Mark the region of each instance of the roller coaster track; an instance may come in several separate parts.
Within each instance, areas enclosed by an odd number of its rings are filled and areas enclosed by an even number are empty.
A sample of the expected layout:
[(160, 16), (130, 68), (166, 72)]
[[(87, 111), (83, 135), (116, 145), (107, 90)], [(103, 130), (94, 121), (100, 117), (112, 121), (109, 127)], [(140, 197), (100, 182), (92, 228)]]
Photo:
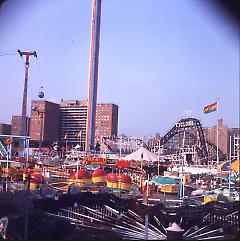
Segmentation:
[[(203, 130), (202, 126), (199, 120), (195, 118), (184, 118), (179, 121), (164, 135), (160, 141), (160, 146), (163, 147), (168, 148), (170, 141), (174, 139), (174, 137), (179, 136), (179, 135), (184, 133), (184, 131), (186, 135), (191, 138), (195, 146), (200, 159), (203, 160), (216, 159), (217, 147), (212, 143), (206, 140)], [(220, 149), (218, 150), (219, 154), (219, 159), (223, 159), (226, 157), (225, 156)]]
[(3, 145), (2, 144), (0, 140), (0, 156), (6, 157), (7, 156), (7, 152)]
[(201, 123), (200, 122), (200, 121), (195, 118), (185, 118), (187, 119), (182, 119), (176, 124), (171, 129), (160, 141), (160, 145), (164, 145), (165, 144), (172, 138), (176, 135), (186, 130), (186, 128), (194, 127), (197, 128), (198, 133), (200, 142), (200, 148), (202, 149), (204, 156), (208, 156), (207, 146), (204, 135)]

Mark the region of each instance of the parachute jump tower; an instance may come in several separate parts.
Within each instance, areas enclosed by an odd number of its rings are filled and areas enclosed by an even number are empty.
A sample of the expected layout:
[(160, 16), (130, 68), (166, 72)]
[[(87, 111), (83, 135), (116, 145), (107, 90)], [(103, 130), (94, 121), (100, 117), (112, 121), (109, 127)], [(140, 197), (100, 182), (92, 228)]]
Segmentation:
[(92, 12), (91, 33), (90, 54), (89, 71), (88, 90), (87, 119), (86, 142), (85, 146), (85, 150), (88, 152), (90, 151), (91, 147), (94, 147), (95, 131), (95, 120), (96, 114), (97, 96), (98, 74), (99, 49), (100, 39), (100, 31), (101, 9), (101, 1), (103, 0), (92, 0)]

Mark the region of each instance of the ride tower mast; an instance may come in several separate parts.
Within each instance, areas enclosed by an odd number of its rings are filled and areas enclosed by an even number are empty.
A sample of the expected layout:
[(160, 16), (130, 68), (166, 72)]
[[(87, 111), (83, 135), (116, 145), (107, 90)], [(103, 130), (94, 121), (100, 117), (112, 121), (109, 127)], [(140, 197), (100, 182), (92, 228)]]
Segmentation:
[(101, 10), (101, 1), (103, 0), (92, 0), (92, 13), (91, 32), (90, 53), (89, 72), (88, 89), (87, 120), (86, 139), (85, 148), (86, 152), (89, 152), (94, 147), (95, 133), (95, 121), (96, 113), (97, 97), (98, 75), (99, 50), (100, 40), (100, 32)]

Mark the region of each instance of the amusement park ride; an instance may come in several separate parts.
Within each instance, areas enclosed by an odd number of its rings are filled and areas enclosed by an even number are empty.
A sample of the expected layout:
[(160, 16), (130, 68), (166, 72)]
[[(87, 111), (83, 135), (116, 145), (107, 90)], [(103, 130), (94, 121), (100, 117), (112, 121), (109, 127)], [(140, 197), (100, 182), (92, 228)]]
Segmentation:
[[(212, 165), (216, 164), (217, 160), (217, 148), (214, 144), (207, 140), (201, 124), (199, 120), (191, 117), (182, 119), (175, 124), (158, 142), (152, 146), (148, 145), (142, 141), (144, 139), (136, 138), (130, 138), (126, 137), (121, 138), (117, 137), (113, 138), (109, 138), (103, 137), (101, 143), (101, 149), (107, 152), (114, 151), (119, 151), (120, 147), (127, 152), (134, 151), (140, 147), (143, 146), (158, 155), (161, 161), (168, 160), (172, 163), (178, 165), (184, 161), (184, 164), (199, 165)], [(219, 156), (219, 160), (222, 161), (227, 158), (226, 157), (219, 148), (218, 150)]]
[[(14, 211), (8, 216), (0, 217), (0, 238), (10, 234), (17, 234), (19, 239), (39, 239), (44, 232), (43, 239), (55, 239), (48, 235), (47, 229), (53, 222), (44, 225), (37, 223), (52, 219), (65, 220), (75, 228), (65, 239), (81, 239), (85, 237), (89, 240), (106, 239), (110, 238), (115, 239), (176, 240), (194, 240), (216, 238), (222, 239), (233, 233), (239, 233), (239, 203), (234, 202), (228, 203), (212, 202), (211, 196), (206, 196), (211, 200), (206, 206), (184, 195), (185, 186), (190, 188), (190, 174), (183, 173), (183, 165), (196, 166), (213, 166), (227, 158), (220, 149), (206, 139), (201, 123), (198, 119), (191, 117), (181, 119), (162, 137), (152, 146), (146, 144), (143, 138), (121, 136), (112, 138), (102, 137), (100, 152), (119, 152), (119, 157), (112, 160), (106, 158), (90, 155), (91, 149), (94, 145), (97, 93), (101, 8), (101, 0), (92, 0), (92, 20), (91, 43), (89, 74), (86, 146), (86, 153), (82, 153), (76, 160), (71, 156), (68, 164), (66, 157), (55, 165), (45, 165), (41, 162), (34, 162), (34, 167), (28, 165), (29, 138), (26, 134), (26, 117), (27, 91), (29, 60), (30, 56), (38, 57), (36, 52), (24, 52), (18, 51), (21, 57), (26, 55), (25, 70), (25, 78), (22, 107), (21, 136), (14, 136), (0, 135), (6, 141), (7, 151), (0, 141), (0, 155), (7, 159), (6, 167), (2, 170), (2, 186), (0, 185), (3, 191), (23, 191), (26, 205), (21, 211), (22, 219), (19, 219), (20, 215), (13, 215)], [(182, 169), (174, 179), (176, 173), (168, 171), (172, 178), (166, 175), (162, 180), (168, 178), (177, 183), (162, 183), (156, 188), (153, 177), (150, 181), (150, 174), (147, 168), (142, 166), (143, 160), (143, 152), (137, 162), (121, 160), (123, 152), (132, 152), (140, 148), (145, 147), (158, 155), (158, 166), (161, 160), (166, 166), (170, 163), (177, 166), (182, 165)], [(7, 166), (12, 142), (17, 137), (23, 145), (24, 150), (22, 155), (27, 154), (27, 159), (23, 166), (19, 168)], [(45, 113), (34, 106), (33, 111), (37, 112), (41, 119), (38, 161), (40, 161), (40, 156), (42, 144), (42, 126)], [(178, 193), (180, 199), (174, 200), (165, 200), (166, 193), (171, 195)], [(229, 197), (230, 193), (231, 168), (229, 166)], [(33, 223), (30, 218), (34, 212), (38, 212)], [(65, 224), (56, 229), (57, 225), (52, 229), (61, 232)], [(41, 99), (45, 97), (42, 88), (38, 96)], [(158, 199), (158, 190), (165, 194)], [(8, 221), (13, 223), (10, 229), (7, 229)], [(20, 230), (19, 225), (24, 222), (24, 228)], [(32, 228), (36, 222), (40, 228)], [(179, 236), (176, 239), (170, 236), (174, 234)], [(155, 196), (150, 198), (152, 191)], [(159, 168), (157, 177), (160, 177)], [(175, 202), (180, 204), (173, 206)], [(4, 234), (2, 231), (5, 224)]]
[[(185, 118), (187, 119), (182, 119), (175, 124), (167, 134), (162, 137), (160, 141), (160, 147), (158, 143), (158, 145), (154, 147), (154, 151), (160, 154), (161, 157), (171, 160), (177, 164), (184, 159), (185, 164), (202, 165), (214, 165), (217, 161), (217, 147), (212, 143), (206, 139), (202, 126), (199, 120), (195, 118)], [(220, 149), (218, 148), (219, 160), (223, 160), (226, 158)]]

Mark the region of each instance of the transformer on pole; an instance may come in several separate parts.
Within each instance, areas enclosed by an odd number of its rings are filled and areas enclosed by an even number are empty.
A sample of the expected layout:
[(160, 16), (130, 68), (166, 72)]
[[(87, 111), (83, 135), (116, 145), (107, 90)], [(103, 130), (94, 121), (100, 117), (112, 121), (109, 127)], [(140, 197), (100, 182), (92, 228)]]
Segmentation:
[(92, 13), (91, 32), (90, 55), (89, 69), (88, 92), (88, 103), (87, 119), (86, 142), (85, 149), (88, 153), (94, 146), (95, 132), (95, 120), (96, 114), (97, 96), (98, 74), (99, 49), (100, 39), (100, 31), (101, 9), (101, 0), (92, 0)]

